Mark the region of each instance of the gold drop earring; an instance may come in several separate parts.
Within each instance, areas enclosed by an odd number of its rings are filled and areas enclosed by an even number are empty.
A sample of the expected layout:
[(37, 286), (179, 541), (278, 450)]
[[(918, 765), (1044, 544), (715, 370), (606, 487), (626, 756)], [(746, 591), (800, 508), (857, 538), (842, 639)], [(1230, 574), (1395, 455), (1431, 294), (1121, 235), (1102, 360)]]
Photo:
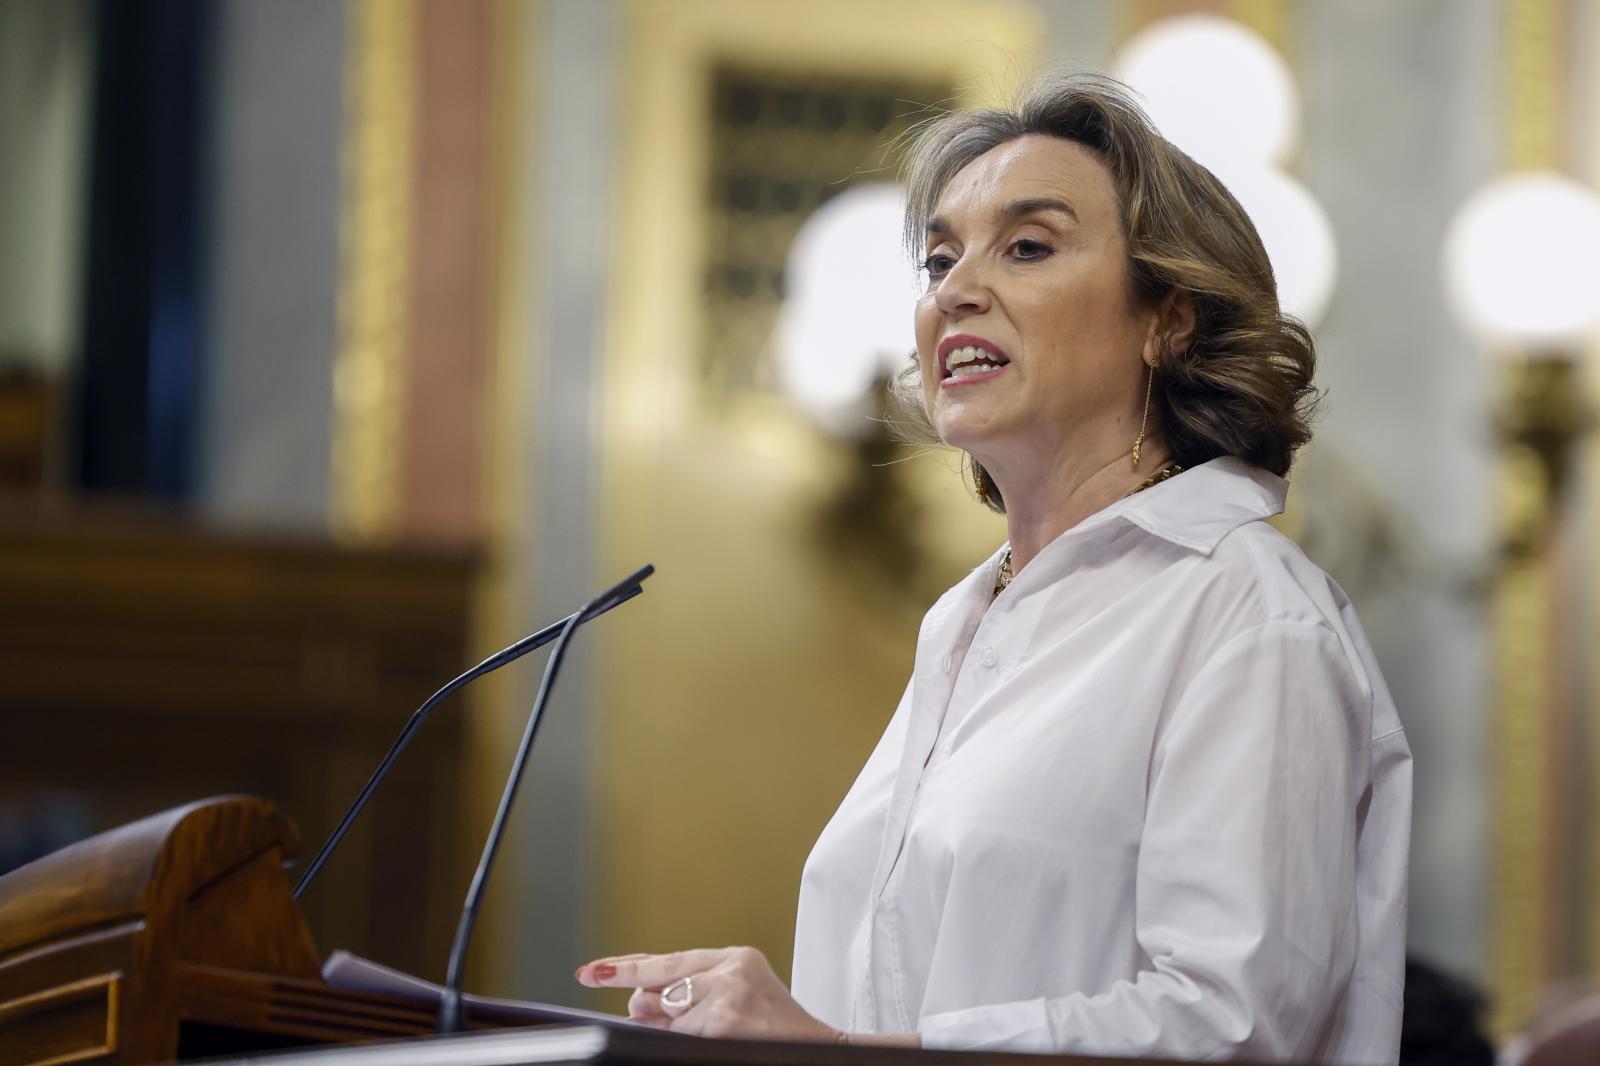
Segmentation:
[(1153, 389), (1153, 380), (1154, 368), (1153, 364), (1148, 367), (1147, 386), (1140, 429), (1133, 447), (1132, 456), (1132, 468), (1136, 473), (1139, 468), (1142, 444), (1145, 439), (1150, 405)]

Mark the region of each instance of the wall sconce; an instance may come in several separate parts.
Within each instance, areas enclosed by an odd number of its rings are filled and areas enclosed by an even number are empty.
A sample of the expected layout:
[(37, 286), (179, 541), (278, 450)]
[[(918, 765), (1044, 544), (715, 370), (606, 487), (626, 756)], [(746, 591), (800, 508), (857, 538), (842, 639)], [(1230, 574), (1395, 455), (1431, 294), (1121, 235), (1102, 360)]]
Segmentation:
[(807, 218), (791, 245), (785, 272), (785, 298), (775, 326), (774, 375), (783, 395), (800, 414), (852, 454), (846, 473), (832, 499), (820, 511), (818, 532), (824, 545), (836, 558), (862, 560), (865, 570), (904, 589), (922, 565), (912, 536), (916, 502), (898, 476), (898, 445), (888, 425), (887, 387), (906, 366), (915, 347), (913, 314), (917, 277), (902, 248), (904, 190), (893, 183), (863, 183), (850, 186)]
[(866, 183), (849, 186), (806, 219), (791, 245), (784, 274), (785, 296), (775, 327), (775, 377), (785, 397), (808, 419), (833, 436), (860, 440), (874, 434), (874, 402), (884, 380), (902, 371), (914, 346), (913, 305), (917, 295), (915, 274), (901, 246), (905, 191), (893, 183)]
[(1600, 198), (1574, 180), (1555, 173), (1522, 173), (1499, 179), (1479, 191), (1458, 212), (1447, 233), (1443, 260), (1446, 295), (1460, 323), (1506, 365), (1509, 380), (1498, 424), (1502, 439), (1536, 458), (1549, 500), (1539, 513), (1527, 515), (1510, 530), (1508, 547), (1516, 553), (1533, 549), (1565, 488), (1576, 443), (1592, 424), (1578, 373), (1583, 344), (1600, 328)]

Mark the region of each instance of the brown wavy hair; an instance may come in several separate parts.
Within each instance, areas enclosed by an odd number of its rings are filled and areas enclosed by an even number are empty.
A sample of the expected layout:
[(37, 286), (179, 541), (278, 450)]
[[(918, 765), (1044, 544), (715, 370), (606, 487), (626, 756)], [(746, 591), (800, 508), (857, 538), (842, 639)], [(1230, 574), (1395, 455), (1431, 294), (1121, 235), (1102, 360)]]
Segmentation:
[[(1192, 299), (1196, 318), (1189, 345), (1180, 350), (1163, 350), (1156, 359), (1154, 390), (1159, 425), (1175, 462), (1187, 468), (1227, 454), (1284, 477), (1298, 448), (1308, 441), (1319, 396), (1312, 383), (1316, 353), (1309, 328), (1280, 309), (1272, 266), (1252, 221), (1221, 181), (1159, 134), (1125, 86), (1105, 76), (1074, 74), (1042, 80), (1024, 91), (1012, 109), (953, 110), (923, 121), (909, 133), (905, 168), (908, 193), (904, 237), (912, 257), (919, 259), (926, 226), (946, 186), (962, 168), (995, 147), (1031, 133), (1063, 138), (1091, 148), (1108, 168), (1118, 199), (1128, 252), (1127, 269), (1133, 298), (1147, 306), (1177, 288)], [(910, 425), (901, 429), (906, 439), (924, 443), (938, 440), (924, 409), (915, 356), (895, 388)], [(1003, 514), (1001, 493), (982, 465), (967, 457), (979, 499)]]

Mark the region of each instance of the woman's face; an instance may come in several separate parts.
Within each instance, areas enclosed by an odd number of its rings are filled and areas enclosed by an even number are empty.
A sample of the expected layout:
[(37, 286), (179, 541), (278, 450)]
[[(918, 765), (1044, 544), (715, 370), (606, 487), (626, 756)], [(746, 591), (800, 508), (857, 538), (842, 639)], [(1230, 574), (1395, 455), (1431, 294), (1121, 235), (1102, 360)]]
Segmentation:
[(1107, 461), (1130, 448), (1138, 429), (1147, 347), (1153, 352), (1154, 311), (1133, 306), (1119, 208), (1109, 171), (1090, 148), (1059, 138), (1031, 134), (994, 148), (961, 170), (942, 193), (926, 238), (928, 282), (916, 310), (916, 333), (925, 404), (942, 439), (973, 454), (996, 475), (1021, 461), (1054, 462), (1072, 452)]

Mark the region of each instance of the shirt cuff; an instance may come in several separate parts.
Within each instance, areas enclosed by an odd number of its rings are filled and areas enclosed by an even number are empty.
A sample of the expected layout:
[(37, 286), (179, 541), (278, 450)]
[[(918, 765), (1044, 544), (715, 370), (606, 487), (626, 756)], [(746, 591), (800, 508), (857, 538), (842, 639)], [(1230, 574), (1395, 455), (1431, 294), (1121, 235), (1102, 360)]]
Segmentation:
[(1053, 1049), (1045, 999), (1001, 1003), (924, 1016), (917, 1026), (924, 1047), (932, 1049), (963, 1050), (986, 1049), (1031, 1052), (1049, 1052)]

